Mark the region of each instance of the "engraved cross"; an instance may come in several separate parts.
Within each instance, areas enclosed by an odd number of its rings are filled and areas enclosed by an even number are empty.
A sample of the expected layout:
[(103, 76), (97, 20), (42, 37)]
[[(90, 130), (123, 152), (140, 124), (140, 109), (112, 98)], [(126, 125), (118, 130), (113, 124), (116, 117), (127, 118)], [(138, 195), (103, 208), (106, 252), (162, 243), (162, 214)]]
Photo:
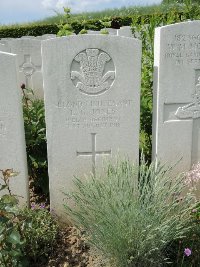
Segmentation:
[(111, 155), (111, 149), (106, 151), (100, 151), (96, 150), (96, 135), (98, 134), (94, 133), (91, 133), (92, 143), (92, 151), (82, 152), (78, 152), (78, 151), (76, 152), (77, 156), (92, 156), (92, 172), (95, 177), (96, 171), (96, 156), (99, 155)]
[(31, 56), (29, 55), (24, 55), (24, 60), (23, 64), (19, 67), (20, 71), (24, 73), (26, 81), (25, 80), (26, 86), (26, 87), (31, 88), (33, 88), (32, 80), (32, 76), (34, 72), (39, 71), (41, 71), (41, 66), (36, 66), (32, 63), (31, 58)]

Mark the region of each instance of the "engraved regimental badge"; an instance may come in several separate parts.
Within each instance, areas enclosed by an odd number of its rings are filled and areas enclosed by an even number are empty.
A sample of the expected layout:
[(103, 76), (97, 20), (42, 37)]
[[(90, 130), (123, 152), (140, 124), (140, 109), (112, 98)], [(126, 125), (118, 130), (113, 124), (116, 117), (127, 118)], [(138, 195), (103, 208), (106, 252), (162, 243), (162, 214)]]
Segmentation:
[(179, 107), (176, 112), (175, 114), (177, 118), (182, 119), (188, 119), (190, 118), (195, 119), (200, 118), (200, 77), (198, 77), (197, 82), (195, 86), (195, 92), (192, 96), (193, 100), (192, 102), (182, 107)]
[(71, 80), (78, 90), (85, 94), (90, 95), (97, 95), (102, 93), (110, 89), (114, 82), (115, 78), (115, 69), (113, 61), (111, 57), (105, 52), (99, 49), (90, 48), (81, 52), (76, 56), (72, 62), (71, 67)]

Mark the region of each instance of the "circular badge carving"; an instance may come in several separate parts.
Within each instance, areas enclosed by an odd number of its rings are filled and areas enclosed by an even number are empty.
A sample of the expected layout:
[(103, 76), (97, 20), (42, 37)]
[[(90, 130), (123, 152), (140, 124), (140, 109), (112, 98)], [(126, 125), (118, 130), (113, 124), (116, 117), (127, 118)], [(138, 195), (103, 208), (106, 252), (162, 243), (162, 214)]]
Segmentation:
[(97, 95), (102, 93), (110, 89), (114, 82), (115, 78), (115, 69), (113, 61), (111, 57), (105, 52), (99, 49), (94, 48), (90, 48), (83, 51), (76, 55), (72, 62), (71, 67), (71, 79), (73, 83), (79, 91), (85, 94), (90, 95)]

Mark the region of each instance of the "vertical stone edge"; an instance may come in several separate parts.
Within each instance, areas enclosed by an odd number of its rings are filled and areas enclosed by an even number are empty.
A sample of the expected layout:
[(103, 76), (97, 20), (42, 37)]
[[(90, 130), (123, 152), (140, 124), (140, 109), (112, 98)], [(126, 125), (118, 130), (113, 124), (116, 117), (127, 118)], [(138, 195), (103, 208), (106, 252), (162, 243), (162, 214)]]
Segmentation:
[(161, 27), (159, 27), (155, 29), (154, 40), (154, 58), (153, 77), (153, 111), (152, 130), (152, 161), (156, 161), (157, 163), (157, 151), (158, 133), (158, 124), (159, 116), (158, 111), (159, 97), (158, 92), (159, 94), (159, 73), (160, 69), (159, 68), (161, 52)]

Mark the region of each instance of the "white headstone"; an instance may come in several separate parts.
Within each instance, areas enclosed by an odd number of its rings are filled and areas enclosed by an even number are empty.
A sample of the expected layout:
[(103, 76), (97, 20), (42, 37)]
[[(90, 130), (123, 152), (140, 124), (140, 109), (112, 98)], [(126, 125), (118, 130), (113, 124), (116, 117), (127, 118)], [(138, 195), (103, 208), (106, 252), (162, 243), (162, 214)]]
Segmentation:
[(6, 45), (7, 45), (9, 41), (13, 40), (15, 38), (2, 38), (1, 40), (0, 38), (0, 43)]
[(104, 28), (106, 29), (102, 29), (101, 31), (96, 31), (90, 30), (87, 31), (88, 34), (103, 34), (100, 32), (103, 31), (104, 31), (104, 30), (108, 32), (109, 35), (117, 35), (117, 29), (109, 28)]
[(129, 37), (133, 37), (132, 30), (131, 32), (131, 27), (129, 26), (122, 26), (124, 27), (119, 27), (121, 28), (117, 30), (117, 35), (120, 36)]
[(141, 42), (136, 39), (105, 35), (78, 35), (49, 40), (42, 43), (43, 68), (48, 148), (48, 159), (50, 186), (50, 195), (51, 207), (56, 210), (59, 215), (63, 212), (63, 202), (64, 196), (62, 192), (70, 191), (74, 175), (82, 177), (86, 174), (94, 173), (94, 175), (102, 170), (102, 165), (105, 160), (109, 161), (116, 160), (116, 156), (127, 157), (132, 161), (138, 162), (139, 138), (140, 86), (141, 48)]
[(41, 36), (37, 36), (36, 38), (42, 40), (50, 39), (55, 38), (56, 38), (56, 34), (45, 34)]
[(0, 42), (0, 51), (3, 52), (10, 52), (8, 51), (9, 49), (5, 44), (1, 44)]
[(17, 72), (16, 55), (0, 52), (0, 119), (0, 145), (1, 149), (0, 158), (0, 169), (3, 170), (8, 169), (12, 169), (17, 172), (19, 172), (18, 176), (10, 178), (10, 184), (11, 192), (17, 196), (21, 196), (19, 199), (21, 204), (27, 204), (29, 199), (28, 188), (28, 182), (27, 163), (26, 156), (25, 139), (22, 108), (21, 97), (18, 79), (17, 78)]
[(20, 83), (25, 83), (27, 88), (28, 88), (32, 89), (36, 98), (43, 98), (43, 84), (42, 69), (41, 48), (41, 40), (34, 39), (28, 38), (21, 38), (19, 39), (14, 39), (10, 41), (9, 42), (10, 52), (18, 55), (19, 73), (19, 79)]
[(22, 36), (21, 39), (35, 39), (37, 37), (33, 36)]
[(100, 34), (100, 31), (97, 31), (89, 30), (88, 29), (87, 34)]
[(12, 38), (2, 38), (4, 39), (0, 39), (0, 46), (2, 50), (1, 51), (10, 53), (9, 41), (14, 39)]
[(117, 35), (117, 29), (110, 28), (106, 28), (106, 29), (109, 33), (111, 35)]
[(180, 161), (174, 169), (174, 173), (186, 171), (190, 169), (192, 165), (200, 160), (200, 21), (191, 21), (157, 28), (155, 34), (155, 63), (154, 97), (153, 138), (153, 158), (156, 158), (163, 163), (167, 163), (168, 165), (172, 165)]

